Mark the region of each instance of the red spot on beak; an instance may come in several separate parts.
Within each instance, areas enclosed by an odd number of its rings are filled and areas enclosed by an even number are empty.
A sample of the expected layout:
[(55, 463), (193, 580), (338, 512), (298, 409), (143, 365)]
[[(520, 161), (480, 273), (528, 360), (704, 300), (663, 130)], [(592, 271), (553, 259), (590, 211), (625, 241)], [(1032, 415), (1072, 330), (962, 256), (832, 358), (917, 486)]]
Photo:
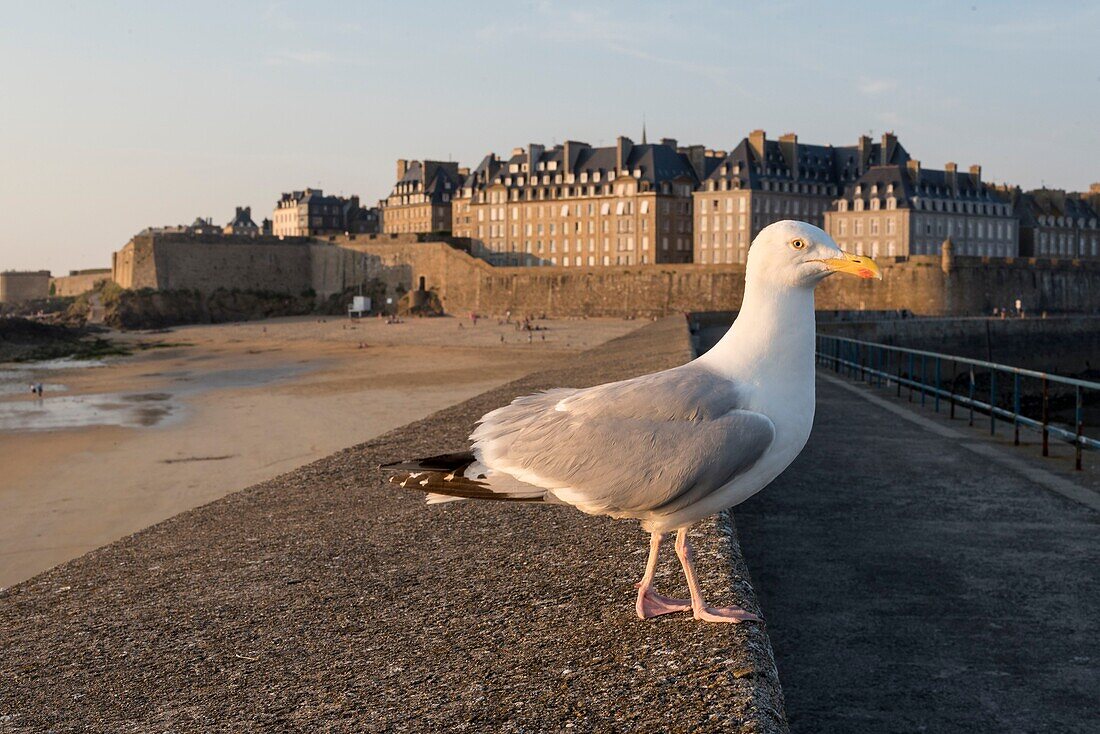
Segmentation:
[(875, 275), (870, 269), (863, 268), (858, 271), (858, 276), (864, 279), (871, 279), (875, 277)]

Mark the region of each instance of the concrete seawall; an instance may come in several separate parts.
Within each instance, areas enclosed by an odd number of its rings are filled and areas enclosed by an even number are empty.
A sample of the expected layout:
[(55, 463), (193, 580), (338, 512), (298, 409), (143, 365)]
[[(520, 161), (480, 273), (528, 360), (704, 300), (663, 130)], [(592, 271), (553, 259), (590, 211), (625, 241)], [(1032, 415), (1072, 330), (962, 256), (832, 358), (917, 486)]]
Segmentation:
[(1092, 316), (1013, 319), (987, 318), (907, 319), (819, 323), (819, 330), (823, 333), (911, 348), (956, 355), (1063, 374), (1075, 374), (1091, 367), (1100, 367), (1100, 317)]
[[(477, 731), (620, 730), (786, 732), (783, 701), (764, 624), (703, 625), (679, 614), (644, 623), (633, 615), (634, 582), (641, 574), (647, 540), (636, 524), (586, 516), (568, 509), (490, 502), (426, 508), (420, 495), (388, 485), (376, 466), (383, 460), (461, 449), (476, 418), (517, 395), (556, 386), (583, 386), (673, 366), (691, 357), (684, 319), (672, 318), (657, 323), (376, 439), (184, 514), (0, 592), (0, 725), (12, 731), (228, 730)], [(694, 530), (703, 580), (713, 596), (759, 611), (729, 527), (710, 522)], [(667, 553), (658, 578), (664, 593), (683, 593), (681, 577)]]

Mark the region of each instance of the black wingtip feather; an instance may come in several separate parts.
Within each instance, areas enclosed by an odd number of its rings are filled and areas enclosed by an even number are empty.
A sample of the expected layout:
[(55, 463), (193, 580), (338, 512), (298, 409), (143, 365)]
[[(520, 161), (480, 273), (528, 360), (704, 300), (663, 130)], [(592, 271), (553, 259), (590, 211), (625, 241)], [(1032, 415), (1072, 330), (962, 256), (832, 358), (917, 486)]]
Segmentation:
[(428, 471), (451, 472), (465, 467), (475, 461), (474, 453), (468, 451), (444, 454), (412, 460), (407, 460), (382, 464), (377, 468), (382, 469), (392, 469), (412, 471)]

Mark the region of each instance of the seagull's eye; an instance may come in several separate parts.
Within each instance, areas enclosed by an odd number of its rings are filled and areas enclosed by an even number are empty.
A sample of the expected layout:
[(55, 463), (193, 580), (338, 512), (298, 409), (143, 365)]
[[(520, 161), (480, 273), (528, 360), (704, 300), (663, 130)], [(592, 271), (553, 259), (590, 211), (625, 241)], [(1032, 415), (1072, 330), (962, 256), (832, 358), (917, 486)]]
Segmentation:
[(790, 242), (791, 247), (797, 250), (803, 250), (806, 246), (806, 241), (802, 239), (795, 239)]

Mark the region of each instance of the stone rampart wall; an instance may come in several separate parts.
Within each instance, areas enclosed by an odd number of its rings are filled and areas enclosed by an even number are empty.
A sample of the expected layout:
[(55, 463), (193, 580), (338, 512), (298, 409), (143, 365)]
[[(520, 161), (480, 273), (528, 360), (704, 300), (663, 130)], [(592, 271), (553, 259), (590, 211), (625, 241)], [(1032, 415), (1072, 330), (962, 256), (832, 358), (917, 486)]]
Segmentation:
[[(193, 289), (208, 292), (217, 289), (265, 290), (297, 294), (311, 289), (322, 297), (378, 277), (392, 295), (422, 286), (436, 291), (450, 313), (542, 313), (559, 316), (661, 316), (676, 312), (737, 310), (743, 295), (744, 269), (742, 265), (650, 265), (627, 267), (494, 267), (451, 244), (414, 235), (333, 237), (324, 240), (141, 234), (114, 255), (114, 279), (126, 288)], [(884, 281), (875, 282), (835, 276), (818, 289), (817, 304), (820, 310), (908, 311), (923, 315), (979, 315), (1013, 305), (1018, 297), (1030, 313), (1100, 312), (1100, 263), (1052, 260), (955, 258), (945, 266), (938, 255), (883, 259)]]
[(11, 304), (45, 298), (49, 295), (49, 289), (50, 275), (49, 271), (11, 271), (7, 272), (0, 272), (0, 303), (7, 303)]
[(111, 268), (93, 271), (81, 272), (66, 276), (61, 276), (50, 279), (51, 294), (57, 296), (77, 296), (90, 291), (101, 281), (113, 279)]

